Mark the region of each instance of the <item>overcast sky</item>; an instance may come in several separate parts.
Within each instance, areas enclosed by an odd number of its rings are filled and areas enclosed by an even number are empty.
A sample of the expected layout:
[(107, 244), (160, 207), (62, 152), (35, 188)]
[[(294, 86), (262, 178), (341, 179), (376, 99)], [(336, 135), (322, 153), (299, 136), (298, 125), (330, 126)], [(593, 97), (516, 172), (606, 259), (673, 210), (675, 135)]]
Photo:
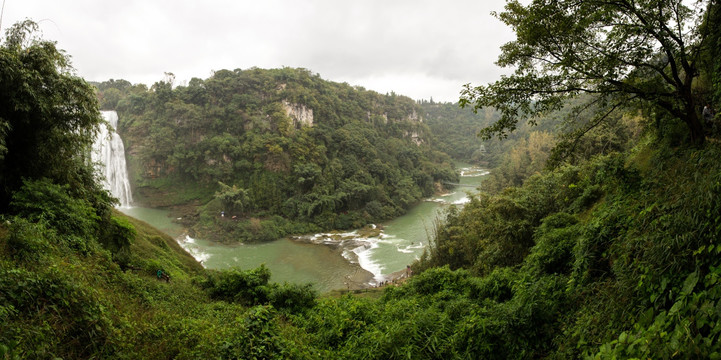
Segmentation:
[(495, 66), (501, 44), (514, 39), (512, 31), (489, 13), (503, 10), (505, 0), (355, 0), (243, 0), (231, 1), (209, 0), (5, 0), (1, 32), (14, 23), (29, 18), (39, 23), (45, 39), (58, 42), (58, 47), (67, 51), (78, 74), (88, 80), (126, 79), (131, 82), (150, 85), (164, 78), (164, 71), (176, 74), (176, 84), (186, 82), (193, 77), (207, 79), (215, 69), (301, 67), (319, 74), (324, 79), (357, 85), (383, 93), (391, 91), (414, 98), (456, 102), (463, 83), (479, 85), (494, 81), (509, 70)]

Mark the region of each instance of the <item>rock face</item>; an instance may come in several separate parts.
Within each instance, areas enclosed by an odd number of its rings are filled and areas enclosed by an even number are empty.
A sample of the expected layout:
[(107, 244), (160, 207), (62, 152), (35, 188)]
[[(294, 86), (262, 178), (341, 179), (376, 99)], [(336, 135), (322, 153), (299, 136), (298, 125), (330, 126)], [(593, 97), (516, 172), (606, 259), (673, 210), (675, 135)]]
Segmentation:
[(419, 146), (424, 143), (424, 141), (420, 134), (416, 131), (411, 131), (409, 132), (407, 131), (403, 133), (405, 137), (409, 137), (415, 144)]
[(285, 110), (287, 114), (293, 121), (294, 127), (298, 129), (304, 126), (312, 127), (314, 119), (313, 110), (301, 104), (292, 104), (284, 100), (282, 103)]
[(407, 120), (411, 122), (418, 123), (422, 123), (423, 121), (423, 120), (417, 113), (415, 109), (414, 109), (411, 114), (408, 114)]

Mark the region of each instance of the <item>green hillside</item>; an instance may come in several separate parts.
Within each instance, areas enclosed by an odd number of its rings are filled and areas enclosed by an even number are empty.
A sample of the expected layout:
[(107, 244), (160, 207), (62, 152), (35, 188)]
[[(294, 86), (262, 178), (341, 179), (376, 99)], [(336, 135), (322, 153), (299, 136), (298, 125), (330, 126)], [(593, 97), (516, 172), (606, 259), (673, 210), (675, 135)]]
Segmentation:
[[(349, 85), (326, 81), (304, 69), (277, 69), (222, 70), (205, 80), (194, 78), (185, 86), (172, 86), (172, 76), (148, 89), (120, 80), (97, 84), (101, 108), (118, 110), (120, 132), (126, 144), (132, 180), (139, 203), (154, 207), (172, 207), (178, 211), (198, 236), (224, 241), (255, 241), (272, 240), (293, 233), (305, 233), (322, 230), (356, 228), (403, 214), (409, 207), (440, 189), (441, 182), (457, 182), (450, 156), (434, 149), (430, 132), (413, 100), (396, 94), (384, 95)], [(239, 221), (229, 221), (220, 217), (222, 211)]]

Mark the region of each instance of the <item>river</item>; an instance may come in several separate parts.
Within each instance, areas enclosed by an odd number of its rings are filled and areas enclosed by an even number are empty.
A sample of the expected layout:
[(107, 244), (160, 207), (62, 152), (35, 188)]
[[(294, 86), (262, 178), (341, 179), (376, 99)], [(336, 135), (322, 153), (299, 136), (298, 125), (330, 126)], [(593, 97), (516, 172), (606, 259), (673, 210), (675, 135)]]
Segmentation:
[(236, 267), (246, 270), (265, 264), (272, 272), (271, 281), (278, 282), (303, 283), (311, 282), (318, 291), (325, 292), (335, 289), (356, 288), (372, 285), (385, 280), (393, 273), (401, 270), (421, 256), (429, 241), (429, 237), (434, 229), (434, 222), (449, 204), (462, 204), (468, 201), (467, 192), (475, 192), (474, 186), (478, 186), (487, 172), (482, 169), (461, 165), (462, 174), (460, 183), (469, 187), (456, 187), (451, 193), (429, 199), (414, 206), (407, 214), (380, 225), (380, 235), (373, 237), (361, 237), (357, 231), (319, 234), (258, 244), (243, 244), (231, 246), (201, 239), (194, 239), (184, 234), (181, 226), (173, 222), (167, 211), (137, 207), (121, 208), (124, 213), (147, 222), (174, 237), (184, 248), (207, 268), (218, 269)]

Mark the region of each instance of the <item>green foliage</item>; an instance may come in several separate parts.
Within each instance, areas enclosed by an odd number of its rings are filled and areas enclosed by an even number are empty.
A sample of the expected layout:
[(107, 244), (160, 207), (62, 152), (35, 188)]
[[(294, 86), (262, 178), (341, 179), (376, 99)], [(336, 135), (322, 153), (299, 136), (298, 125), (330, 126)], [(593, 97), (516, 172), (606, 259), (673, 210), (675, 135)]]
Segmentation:
[(258, 304), (267, 302), (268, 295), (266, 286), (270, 277), (270, 272), (263, 264), (261, 267), (251, 270), (245, 271), (234, 269), (211, 272), (205, 282), (202, 283), (202, 287), (206, 289), (211, 297), (228, 301), (233, 301), (250, 305)]
[[(721, 357), (721, 346), (719, 342), (721, 327), (718, 323), (718, 305), (721, 300), (721, 294), (717, 285), (719, 280), (719, 269), (713, 266), (703, 280), (698, 271), (691, 272), (685, 279), (681, 286), (668, 290), (673, 305), (668, 309), (655, 309), (651, 307), (642, 313), (632, 330), (621, 332), (616, 339), (610, 341), (601, 346), (595, 358), (622, 357), (647, 357), (670, 358), (680, 355), (688, 357), (707, 358), (711, 359)], [(719, 253), (712, 248), (709, 253), (716, 255)], [(697, 286), (702, 289), (694, 291)]]
[(5, 250), (10, 257), (20, 261), (37, 261), (52, 248), (51, 244), (55, 242), (55, 235), (53, 231), (48, 231), (42, 223), (34, 223), (22, 218), (17, 218), (8, 228), (8, 233), (5, 239)]
[(461, 212), (452, 209), (447, 216), (445, 224), (436, 230), (436, 235), (427, 260), (429, 266), (450, 265), (452, 269), (463, 267), (472, 268), (478, 273), (488, 273), (496, 266), (514, 266), (520, 263), (533, 245), (533, 235), (534, 227), (539, 225), (541, 219), (555, 211), (563, 201), (571, 201), (563, 198), (564, 194), (555, 191), (561, 191), (574, 171), (569, 168), (564, 173), (532, 178), (527, 187), (516, 189), (509, 189), (505, 194), (493, 196), (483, 195), (479, 198), (472, 198)]
[(105, 236), (100, 236), (101, 244), (106, 249), (110, 251), (114, 260), (123, 266), (128, 264), (130, 260), (130, 246), (137, 234), (137, 233), (134, 227), (130, 222), (123, 218), (112, 216)]
[[(496, 165), (495, 157), (499, 156), (502, 151), (500, 147), (500, 142), (491, 142), (483, 141), (477, 137), (478, 132), (484, 127), (489, 125), (498, 118), (499, 114), (492, 109), (488, 108), (475, 112), (468, 109), (463, 109), (457, 104), (422, 103), (421, 106), (426, 122), (431, 129), (434, 136), (433, 140), (435, 148), (448, 154), (453, 158), (467, 162), (474, 161), (488, 162)], [(480, 151), (482, 144), (484, 151)]]
[(286, 310), (293, 313), (297, 313), (315, 306), (317, 294), (312, 284), (298, 285), (300, 284), (290, 284), (286, 283), (281, 285), (271, 287), (271, 290), (268, 296), (269, 303), (278, 309)]
[(395, 291), (386, 293), (386, 299), (401, 298), (410, 294), (419, 295), (431, 295), (442, 292), (465, 292), (468, 288), (469, 275), (467, 271), (461, 270), (451, 272), (448, 266), (434, 268), (423, 272), (419, 275), (412, 278), (408, 286)]
[(505, 302), (509, 300), (513, 297), (514, 289), (514, 285), (518, 278), (517, 272), (507, 267), (502, 268), (497, 268), (487, 275), (481, 278), (472, 278), (468, 286), (470, 290), (469, 296), (473, 299), (481, 301), (487, 299), (497, 302)]
[[(719, 252), (721, 235), (719, 149), (712, 147), (702, 150), (639, 149), (631, 155), (609, 154), (576, 166), (567, 165), (529, 178), (522, 187), (473, 199), (464, 209), (450, 209), (448, 221), (440, 226), (430, 258), (414, 265), (415, 275), (399, 286), (388, 286), (378, 300), (348, 296), (318, 299), (309, 285), (272, 284), (268, 269), (208, 271), (184, 264), (176, 242), (156, 234), (137, 220), (127, 220), (136, 230), (127, 271), (123, 272), (95, 247), (86, 255), (63, 251), (54, 245), (55, 225), (13, 218), (0, 228), (0, 301), (0, 342), (6, 355), (25, 357), (105, 357), (150, 358), (244, 357), (273, 358), (465, 358), (694, 357), (712, 358), (718, 353), (719, 321)], [(158, 281), (152, 273), (162, 267), (174, 275), (169, 283)], [(131, 228), (117, 213), (113, 217), (128, 236)], [(440, 267), (428, 267), (430, 260)]]
[[(475, 357), (533, 356), (539, 352), (555, 358), (576, 358), (581, 356), (631, 358), (714, 357), (718, 353), (717, 304), (718, 241), (721, 228), (717, 191), (721, 191), (716, 158), (719, 151), (715, 146), (700, 150), (672, 150), (645, 146), (631, 155), (613, 154), (597, 157), (579, 166), (566, 166), (529, 178), (522, 187), (508, 190), (496, 196), (482, 195), (461, 210), (451, 210), (445, 223), (438, 227), (433, 245), (421, 262), (414, 265), (415, 270), (424, 272), (414, 277), (404, 289), (387, 293), (403, 298), (436, 292), (460, 292), (487, 309), (465, 318), (469, 326), (451, 332), (470, 345), (472, 339), (493, 339), (471, 348)], [(502, 232), (506, 225), (524, 218), (532, 230), (532, 243), (515, 266), (494, 262), (489, 249), (498, 249), (527, 239), (523, 231)], [(438, 270), (430, 267), (444, 265), (469, 269), (484, 276), (460, 281), (438, 276)], [(416, 294), (431, 277), (434, 287)], [(444, 285), (461, 282), (459, 290)], [(506, 318), (514, 319), (512, 324), (503, 323)], [(458, 295), (446, 295), (448, 299), (458, 299)], [(549, 348), (541, 342), (553, 340)], [(553, 339), (546, 337), (549, 333), (556, 333)]]
[[(84, 183), (87, 166), (45, 170), (57, 176), (30, 174), (8, 190), (8, 206), (0, 209), (0, 356), (4, 358), (341, 358), (345, 359), (448, 358), (719, 358), (721, 326), (721, 259), (721, 150), (714, 143), (698, 149), (676, 148), (650, 134), (632, 151), (617, 153), (585, 147), (600, 156), (528, 175), (519, 186), (476, 197), (462, 209), (450, 207), (446, 221), (437, 224), (435, 240), (422, 260), (414, 265), (415, 275), (397, 286), (388, 286), (378, 300), (347, 296), (317, 299), (310, 285), (272, 284), (268, 269), (206, 271), (171, 239), (141, 222), (110, 211), (108, 193), (98, 192), (93, 182)], [(207, 81), (194, 79), (189, 86), (173, 89), (168, 82), (154, 84), (151, 95), (122, 81), (101, 85), (122, 92), (116, 106), (131, 115), (125, 130), (142, 134), (150, 123), (156, 136), (184, 126), (192, 142), (203, 143), (203, 152), (160, 144), (143, 155), (156, 176), (175, 175), (157, 180), (182, 184), (185, 176), (237, 185), (223, 190), (248, 189), (250, 219), (216, 221), (221, 201), (207, 191), (200, 223), (224, 226), (268, 238), (304, 227), (354, 225), (377, 215), (393, 215), (429, 191), (429, 184), (448, 177), (446, 156), (403, 141), (403, 132), (422, 129), (399, 121), (412, 112), (414, 104), (337, 84), (329, 84), (301, 70), (220, 71)], [(277, 104), (264, 101), (280, 93), (287, 101), (312, 107), (320, 120), (314, 128), (294, 128)], [(570, 17), (570, 13), (537, 13), (539, 27)], [(23, 31), (11, 32), (3, 51), (28, 42)], [(0, 162), (18, 149), (5, 138), (0, 141)], [(576, 11), (626, 4), (581, 2)], [(360, 92), (362, 99), (385, 111), (368, 114), (363, 102), (353, 101)], [(160, 281), (153, 275), (158, 268), (172, 274), (170, 282)], [(540, 11), (567, 3), (529, 4)], [(0, 131), (7, 135), (8, 121), (0, 119)], [(171, 124), (160, 114), (171, 114), (179, 123)], [(526, 9), (512, 1), (509, 12)], [(532, 153), (518, 163), (534, 164)], [(569, 31), (590, 23), (582, 18)], [(198, 113), (212, 113), (209, 124)], [(609, 28), (608, 39), (622, 35)], [(354, 121), (364, 116), (373, 126)], [(116, 104), (111, 91), (105, 104)], [(200, 132), (208, 124), (213, 136)], [(295, 216), (305, 221), (296, 223), (286, 220)], [(110, 252), (92, 244), (103, 243)], [(241, 142), (231, 139), (248, 134)]]
[[(558, 142), (549, 156), (549, 165), (556, 166), (564, 162), (577, 163), (582, 162), (598, 154), (606, 154), (625, 151), (632, 147), (644, 128), (650, 125), (645, 123), (640, 111), (625, 111), (621, 109), (609, 112), (601, 122), (593, 118), (594, 114), (604, 110), (591, 100), (594, 96), (582, 96), (570, 101), (561, 111), (557, 112), (558, 116), (565, 118), (559, 130), (561, 134), (558, 138)], [(591, 106), (580, 113), (574, 109), (582, 103), (591, 101)], [(687, 129), (681, 129), (676, 140), (681, 141), (686, 135)]]
[[(104, 345), (113, 333), (112, 322), (103, 306), (99, 304), (97, 292), (78, 283), (55, 267), (37, 272), (2, 267), (0, 271), (0, 285), (1, 291), (0, 300), (11, 310), (0, 326), (0, 343), (8, 343), (12, 340), (20, 340), (21, 348), (18, 352), (24, 357), (43, 358), (59, 353), (69, 357), (88, 357), (94, 354), (101, 354), (112, 349)], [(11, 326), (14, 324), (24, 324), (22, 328)]]
[(529, 273), (538, 275), (543, 274), (569, 274), (574, 261), (573, 250), (579, 236), (579, 228), (575, 226), (577, 222), (576, 218), (566, 213), (557, 213), (545, 218), (534, 234), (535, 244), (525, 261), (524, 265)]
[(534, 116), (562, 108), (565, 100), (583, 93), (600, 95), (594, 102), (576, 107), (575, 113), (582, 112), (593, 104), (601, 108), (593, 113), (593, 123), (603, 122), (615, 109), (633, 102), (653, 107), (683, 121), (687, 126), (692, 141), (697, 144), (704, 143), (704, 134), (696, 111), (697, 101), (692, 91), (694, 80), (699, 74), (698, 66), (704, 43), (711, 32), (700, 31), (698, 25), (711, 1), (701, 1), (691, 9), (679, 0), (670, 0), (651, 2), (560, 1), (548, 2), (538, 0), (525, 5), (517, 1), (508, 2), (504, 11), (496, 16), (516, 32), (516, 40), (503, 45), (498, 65), (515, 67), (514, 74), (486, 86), (472, 87), (468, 84), (462, 93), (461, 104), (476, 108), (493, 107), (503, 113), (498, 121), (481, 132), (487, 138), (495, 134), (502, 137), (516, 129), (518, 121), (530, 115), (530, 122), (535, 122)]
[(172, 281), (184, 281), (200, 275), (204, 268), (189, 254), (182, 248), (174, 238), (160, 232), (148, 224), (136, 219), (127, 216), (115, 210), (112, 216), (124, 219), (135, 229), (136, 235), (130, 243), (130, 257), (127, 266), (140, 269), (149, 276), (156, 276), (157, 269), (161, 269), (170, 275)]
[[(227, 214), (224, 218), (221, 215), (221, 208), (216, 206), (211, 202), (201, 210), (201, 215), (196, 225), (192, 227), (196, 234), (204, 234), (217, 241), (230, 244), (240, 242), (249, 243), (271, 241), (292, 234), (318, 232), (321, 228), (313, 224), (309, 224), (301, 221), (291, 221), (279, 216), (275, 216), (263, 219), (257, 218), (252, 218), (248, 219), (238, 218), (234, 219)], [(343, 215), (334, 215), (332, 221), (346, 217)]]
[(239, 357), (263, 359), (281, 359), (285, 358), (283, 346), (283, 340), (277, 335), (278, 331), (278, 326), (271, 308), (261, 306), (257, 306), (250, 309), (243, 323), (245, 327), (248, 339), (244, 343), (242, 347), (232, 352), (225, 351), (222, 357), (233, 358), (239, 358)]
[(510, 143), (511, 147), (507, 149), (501, 159), (497, 161), (500, 164), (489, 174), (488, 180), (484, 180), (483, 189), (491, 193), (498, 192), (508, 187), (513, 187), (522, 185), (524, 181), (532, 175), (540, 173), (546, 166), (547, 161), (555, 145), (555, 139), (550, 133), (533, 131), (528, 134), (527, 138), (522, 137)]
[[(432, 195), (439, 181), (457, 182), (457, 176), (447, 155), (431, 148), (431, 132), (419, 116), (419, 107), (410, 98), (386, 95), (323, 80), (303, 69), (223, 70), (204, 80), (195, 79), (192, 85), (173, 88), (165, 82), (156, 83), (152, 89), (144, 91), (118, 80), (98, 84), (98, 95), (103, 100), (116, 96), (116, 89), (122, 94), (116, 105), (120, 118), (119, 129), (127, 145), (130, 168), (141, 201), (157, 206), (190, 206), (199, 210), (198, 218), (187, 217), (197, 234), (210, 238), (226, 240), (233, 238), (237, 241), (262, 241), (275, 239), (297, 229), (336, 229), (358, 227), (398, 215), (423, 198)], [(220, 222), (214, 218), (223, 210), (242, 219), (235, 225)], [(179, 194), (194, 194), (199, 187), (210, 191), (202, 196), (182, 198)], [(255, 232), (253, 221), (264, 222)], [(278, 216), (285, 219), (285, 225), (273, 219)], [(366, 208), (370, 201), (377, 205)]]
[(95, 209), (90, 203), (83, 199), (74, 198), (69, 195), (69, 185), (64, 186), (53, 184), (47, 178), (35, 181), (25, 181), (22, 188), (14, 194), (10, 206), (13, 213), (30, 221), (43, 223), (57, 231), (57, 240), (84, 254), (92, 242), (88, 240), (97, 233), (100, 219)]
[(298, 312), (314, 306), (316, 294), (312, 288), (311, 284), (302, 285), (286, 284), (281, 285), (268, 282), (270, 278), (270, 271), (263, 264), (258, 268), (246, 271), (233, 269), (209, 272), (208, 277), (199, 284), (208, 292), (211, 298), (238, 303), (249, 306), (264, 304), (270, 304), (279, 309), (283, 309), (292, 312)]
[(83, 79), (73, 76), (67, 55), (56, 48), (53, 42), (39, 40), (33, 36), (38, 26), (29, 19), (10, 27), (7, 31), (5, 40), (0, 48), (0, 91), (3, 95), (0, 101), (0, 212), (6, 212), (13, 193), (21, 188), (24, 180), (39, 180), (45, 177), (58, 184), (68, 184), (75, 195), (90, 197), (90, 193), (97, 192), (92, 170), (86, 156), (102, 120), (97, 110), (97, 103), (93, 90)]
[(215, 195), (215, 198), (219, 200), (222, 204), (224, 209), (227, 209), (229, 215), (238, 212), (242, 213), (244, 206), (248, 201), (248, 190), (240, 188), (234, 185), (231, 187), (219, 181), (220, 189)]
[(558, 323), (557, 317), (565, 308), (564, 279), (552, 275), (520, 282), (516, 272), (507, 268), (496, 271), (486, 279), (472, 278), (466, 270), (452, 271), (446, 267), (428, 270), (414, 277), (401, 287), (389, 287), (379, 301), (374, 303), (349, 296), (333, 301), (322, 302), (305, 316), (294, 321), (310, 332), (313, 345), (336, 357), (351, 358), (478, 358), (537, 357), (549, 351), (550, 335), (547, 331)]

